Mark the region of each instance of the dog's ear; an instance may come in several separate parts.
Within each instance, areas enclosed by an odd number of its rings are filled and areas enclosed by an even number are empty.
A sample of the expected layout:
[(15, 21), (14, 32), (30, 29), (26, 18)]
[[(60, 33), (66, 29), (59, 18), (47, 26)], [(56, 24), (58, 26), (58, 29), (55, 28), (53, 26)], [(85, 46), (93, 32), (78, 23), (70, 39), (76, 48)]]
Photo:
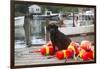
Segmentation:
[(58, 29), (58, 25), (56, 23), (52, 23), (50, 24), (51, 28), (56, 29)]
[(57, 25), (52, 23), (53, 24), (48, 24), (46, 28), (46, 30), (50, 32), (51, 31), (57, 30), (58, 28), (58, 26)]

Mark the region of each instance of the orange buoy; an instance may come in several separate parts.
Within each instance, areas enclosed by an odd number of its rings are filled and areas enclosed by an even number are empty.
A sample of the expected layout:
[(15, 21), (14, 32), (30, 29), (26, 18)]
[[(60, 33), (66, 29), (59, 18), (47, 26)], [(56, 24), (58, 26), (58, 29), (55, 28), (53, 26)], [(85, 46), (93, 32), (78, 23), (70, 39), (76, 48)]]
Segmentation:
[(66, 58), (66, 50), (64, 50), (56, 52), (56, 58), (58, 58), (60, 60)]
[(67, 49), (71, 49), (75, 52), (73, 53), (77, 55), (79, 54), (79, 48), (78, 50), (79, 44), (77, 43), (72, 41), (68, 47)]
[(73, 41), (69, 44), (77, 48), (79, 45), (79, 43)]
[(91, 47), (92, 45), (90, 41), (84, 40), (83, 40), (80, 45), (80, 49), (81, 48), (87, 51), (91, 51)]
[(67, 58), (71, 58), (73, 56), (74, 52), (72, 49), (68, 49), (66, 50), (58, 51), (56, 54), (56, 56), (59, 60)]
[(82, 58), (82, 56), (86, 51), (85, 50), (80, 48), (80, 50), (78, 56)]
[(40, 49), (41, 54), (44, 55), (52, 55), (54, 51), (53, 50), (53, 46), (49, 46), (45, 45)]
[(93, 52), (91, 51), (89, 52), (87, 52), (83, 53), (82, 58), (84, 60), (89, 60), (93, 59)]
[(74, 53), (75, 52), (71, 49), (67, 49), (66, 52), (66, 58), (70, 58), (73, 57)]

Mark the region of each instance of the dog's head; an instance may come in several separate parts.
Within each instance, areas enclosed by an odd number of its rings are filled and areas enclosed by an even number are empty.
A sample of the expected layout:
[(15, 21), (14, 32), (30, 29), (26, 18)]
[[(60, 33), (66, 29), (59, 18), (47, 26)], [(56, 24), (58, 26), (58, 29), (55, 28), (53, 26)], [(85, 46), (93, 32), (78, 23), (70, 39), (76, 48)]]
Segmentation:
[(49, 32), (53, 32), (57, 30), (58, 30), (58, 26), (54, 23), (50, 23), (49, 25), (48, 23), (47, 30)]

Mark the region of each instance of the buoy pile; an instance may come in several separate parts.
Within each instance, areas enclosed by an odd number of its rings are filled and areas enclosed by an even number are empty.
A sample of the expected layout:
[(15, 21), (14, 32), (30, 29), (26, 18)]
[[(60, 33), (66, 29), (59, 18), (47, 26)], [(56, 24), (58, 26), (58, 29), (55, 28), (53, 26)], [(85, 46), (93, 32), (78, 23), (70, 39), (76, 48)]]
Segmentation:
[[(84, 40), (83, 41), (82, 40), (80, 44), (72, 41), (68, 47), (69, 48), (64, 49), (66, 50), (57, 51), (55, 54), (55, 57), (60, 60), (69, 58), (73, 58), (73, 56), (75, 56), (82, 59), (83, 60), (93, 60), (94, 58), (94, 48), (93, 50), (92, 45), (90, 41)], [(47, 55), (51, 55), (54, 54), (54, 51), (53, 46), (51, 41), (50, 40), (47, 44), (43, 45), (41, 49), (40, 50), (41, 54), (47, 56)]]

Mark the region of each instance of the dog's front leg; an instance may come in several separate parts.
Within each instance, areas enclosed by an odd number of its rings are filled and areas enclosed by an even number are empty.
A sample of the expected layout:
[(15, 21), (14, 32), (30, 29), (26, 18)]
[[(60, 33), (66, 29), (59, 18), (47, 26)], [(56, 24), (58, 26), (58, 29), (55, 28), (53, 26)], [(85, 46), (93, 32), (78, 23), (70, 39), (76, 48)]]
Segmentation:
[(52, 54), (55, 54), (57, 50), (56, 51), (56, 47), (54, 43), (53, 44), (53, 49), (54, 53)]
[(55, 40), (55, 36), (54, 32), (51, 32), (50, 34), (50, 38), (53, 45), (54, 54), (53, 52), (54, 55), (56, 51), (55, 45), (56, 47)]

